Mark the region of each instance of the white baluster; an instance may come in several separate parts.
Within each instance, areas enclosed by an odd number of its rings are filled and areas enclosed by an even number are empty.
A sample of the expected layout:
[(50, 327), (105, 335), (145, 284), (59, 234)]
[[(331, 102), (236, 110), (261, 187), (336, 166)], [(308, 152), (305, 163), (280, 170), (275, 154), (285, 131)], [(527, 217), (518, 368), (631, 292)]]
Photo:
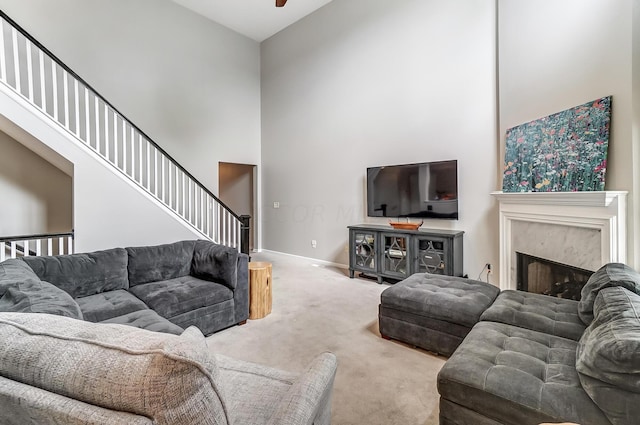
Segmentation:
[(17, 92), (21, 94), (21, 82), (19, 64), (19, 55), (17, 39), (17, 30), (12, 26), (11, 31), (13, 50), (13, 61), (15, 77), (15, 87)]
[(130, 129), (130, 143), (131, 153), (130, 151), (131, 157), (131, 175), (130, 173), (131, 178), (135, 180), (135, 171), (136, 173), (135, 166), (135, 135), (133, 126), (131, 124)]
[(193, 215), (192, 217), (193, 211), (193, 204), (192, 195), (191, 180), (189, 177), (188, 182), (188, 202), (189, 210), (188, 214), (189, 218), (189, 222), (193, 223)]
[(27, 66), (27, 71), (28, 85), (29, 95), (28, 97), (31, 102), (34, 103), (34, 95), (33, 74), (32, 59), (31, 42), (28, 40), (26, 40), (26, 44)]
[(162, 200), (166, 205), (165, 189), (166, 185), (165, 178), (165, 161), (164, 157), (161, 157), (161, 168), (162, 180), (161, 178), (162, 186)]
[(110, 154), (109, 133), (109, 110), (110, 110), (109, 106), (108, 106), (105, 101), (104, 110), (104, 136), (105, 154), (105, 158), (109, 161), (113, 163), (110, 158)]
[(70, 115), (69, 106), (69, 100), (68, 77), (68, 72), (64, 69), (62, 70), (63, 84), (63, 95), (64, 117), (64, 125), (63, 123), (65, 129), (69, 130), (69, 113)]
[(127, 125), (126, 120), (123, 119), (122, 122), (123, 123), (122, 130), (122, 141), (123, 145), (122, 147), (123, 163), (122, 170), (126, 175), (127, 173), (127, 152), (128, 150), (126, 134), (126, 127)]
[[(6, 242), (2, 241), (1, 243), (0, 241), (0, 262), (5, 261), (6, 259)], [(2, 29), (0, 26), (0, 31), (1, 33)], [(4, 56), (1, 57), (4, 58)]]
[(10, 246), (10, 258), (16, 258), (16, 243), (15, 241), (11, 241)]
[[(172, 198), (172, 189), (173, 185), (172, 178), (172, 164), (170, 161), (168, 164), (168, 172), (169, 196), (169, 201), (168, 206), (173, 209)], [(177, 211), (177, 206), (176, 209)]]
[(80, 110), (79, 89), (79, 85), (78, 80), (74, 78), (73, 80), (74, 84), (74, 91), (75, 121), (76, 135), (80, 140)]
[(95, 118), (95, 149), (100, 155), (100, 121), (99, 104), (99, 100), (98, 96), (94, 94)]
[(63, 255), (64, 253), (64, 240), (62, 237), (58, 237), (58, 253), (59, 255)]
[[(39, 65), (40, 77), (40, 84), (41, 100), (42, 106), (41, 104), (41, 109), (46, 112), (46, 97), (45, 68), (44, 66), (45, 58), (44, 54), (42, 50), (38, 50)], [(4, 55), (3, 58), (4, 61)]]
[(72, 254), (74, 253), (73, 244), (73, 238), (72, 236), (68, 236), (67, 238), (68, 246), (67, 252), (70, 254)]
[(58, 93), (57, 70), (57, 66), (55, 61), (51, 60), (52, 84), (52, 92), (53, 114), (54, 121), (58, 121)]
[(53, 239), (51, 238), (47, 238), (47, 251), (46, 255), (53, 255)]
[(151, 191), (151, 167), (150, 148), (150, 144), (145, 138), (146, 144), (146, 186), (145, 186), (150, 193)]
[[(3, 18), (0, 22), (0, 79), (6, 82), (7, 78), (6, 53), (5, 48), (4, 31), (4, 27), (5, 21)], [(4, 242), (3, 244), (2, 255), (4, 255)]]
[(157, 198), (159, 196), (158, 183), (158, 152), (157, 148), (154, 147), (154, 182), (155, 180), (154, 189), (154, 193)]
[(144, 188), (143, 181), (143, 155), (142, 138), (139, 132), (138, 135), (138, 163), (139, 167), (138, 168), (139, 182)]
[(220, 213), (221, 209), (221, 205), (216, 201), (216, 212), (217, 210), (216, 219), (216, 242), (218, 243), (222, 243), (221, 234), (221, 227), (220, 229), (222, 218)]
[(23, 256), (29, 256), (29, 240), (25, 240), (23, 246)]
[(36, 256), (40, 256), (41, 254), (41, 239), (37, 239), (36, 242)]
[(119, 143), (118, 136), (118, 125), (117, 127), (118, 119), (118, 115), (117, 115), (114, 110), (113, 118), (114, 116), (113, 123), (113, 127), (114, 149), (114, 164), (118, 169), (119, 167), (119, 151), (118, 147)]
[(186, 193), (186, 189), (185, 176), (184, 172), (182, 173), (181, 174), (181, 185), (182, 205), (182, 215), (186, 220), (186, 198), (187, 200)]
[(85, 95), (85, 132), (86, 144), (90, 146), (91, 132), (90, 108), (89, 99), (89, 90), (85, 85), (84, 89)]

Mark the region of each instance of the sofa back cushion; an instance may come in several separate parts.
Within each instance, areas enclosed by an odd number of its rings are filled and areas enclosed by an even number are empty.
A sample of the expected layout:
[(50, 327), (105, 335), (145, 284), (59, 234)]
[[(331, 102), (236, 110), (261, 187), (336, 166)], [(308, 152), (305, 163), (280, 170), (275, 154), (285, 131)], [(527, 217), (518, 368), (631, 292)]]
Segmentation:
[(576, 367), (583, 387), (587, 393), (606, 415), (613, 424), (618, 425), (633, 423), (640, 415), (640, 296), (622, 287), (618, 286), (603, 289), (598, 293), (594, 305), (595, 317), (580, 339), (576, 354)]
[(181, 241), (174, 243), (154, 246), (132, 247), (126, 248), (128, 256), (128, 277), (130, 286), (135, 286), (141, 284), (172, 279), (189, 275), (191, 270), (191, 264), (193, 257), (195, 241)]
[(581, 291), (581, 299), (578, 306), (578, 313), (581, 320), (588, 326), (593, 320), (594, 316), (594, 303), (597, 296), (600, 291), (605, 288), (615, 286), (620, 286), (640, 295), (640, 274), (630, 267), (621, 263), (610, 263), (603, 266), (591, 276)]
[(191, 265), (191, 274), (201, 279), (216, 282), (224, 285), (231, 289), (235, 289), (237, 282), (238, 254), (238, 250), (222, 245), (216, 244), (210, 241), (198, 240), (195, 244), (193, 259)]
[(183, 423), (198, 425), (229, 424), (226, 404), (219, 388), (219, 373), (213, 357), (208, 351), (204, 338), (197, 328), (190, 328), (180, 336), (148, 331), (124, 325), (96, 324), (58, 316), (38, 314), (0, 313), (0, 374), (4, 377), (104, 408), (132, 413), (148, 417), (157, 425)]
[(108, 250), (77, 254), (53, 256), (43, 256), (21, 257), (23, 261), (31, 268), (40, 279), (49, 282), (68, 293), (74, 298), (81, 297), (118, 289), (127, 289), (128, 285), (126, 264), (127, 260), (126, 251), (120, 247)]

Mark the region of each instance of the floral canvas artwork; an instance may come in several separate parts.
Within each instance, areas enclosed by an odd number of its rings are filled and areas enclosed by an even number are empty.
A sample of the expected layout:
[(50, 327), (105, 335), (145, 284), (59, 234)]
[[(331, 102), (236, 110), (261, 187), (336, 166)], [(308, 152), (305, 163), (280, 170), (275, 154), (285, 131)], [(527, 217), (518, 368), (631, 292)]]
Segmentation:
[(503, 192), (532, 192), (595, 191), (604, 190), (611, 115), (611, 95), (537, 120), (508, 129), (506, 133), (506, 145), (503, 184)]

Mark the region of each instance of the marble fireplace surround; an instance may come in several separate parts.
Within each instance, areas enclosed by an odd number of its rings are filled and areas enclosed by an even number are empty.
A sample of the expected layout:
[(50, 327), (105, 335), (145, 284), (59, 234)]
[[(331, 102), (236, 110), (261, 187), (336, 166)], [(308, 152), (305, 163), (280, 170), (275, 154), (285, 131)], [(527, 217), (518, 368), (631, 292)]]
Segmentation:
[(521, 252), (565, 264), (590, 270), (595, 270), (607, 262), (626, 262), (626, 191), (595, 191), (593, 192), (536, 192), (514, 193), (494, 192), (490, 194), (499, 200), (500, 258), (500, 290), (516, 289), (516, 252)]

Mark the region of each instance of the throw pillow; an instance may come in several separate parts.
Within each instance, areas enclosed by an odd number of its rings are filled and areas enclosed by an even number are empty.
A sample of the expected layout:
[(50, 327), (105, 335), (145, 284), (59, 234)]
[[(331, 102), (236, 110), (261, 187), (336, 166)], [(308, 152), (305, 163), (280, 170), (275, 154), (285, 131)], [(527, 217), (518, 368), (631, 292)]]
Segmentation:
[(591, 276), (581, 291), (581, 299), (578, 306), (578, 313), (581, 320), (587, 325), (591, 323), (594, 317), (594, 313), (593, 309), (595, 300), (598, 294), (602, 289), (613, 286), (620, 286), (640, 295), (640, 274), (630, 267), (621, 263), (610, 263), (603, 266)]
[(27, 279), (21, 282), (18, 282), (8, 288), (0, 298), (0, 311), (11, 312), (38, 313), (46, 313), (79, 319), (83, 319), (83, 315), (78, 304), (69, 294), (62, 290), (47, 282), (36, 279)]
[(633, 423), (640, 415), (640, 296), (622, 287), (618, 286), (603, 289), (598, 293), (595, 303), (595, 318), (580, 339), (576, 354), (576, 368), (583, 387), (587, 393), (614, 425), (625, 425)]
[(199, 330), (191, 328), (179, 336), (143, 330), (124, 325), (96, 324), (63, 317), (44, 314), (0, 313), (0, 375), (68, 397), (113, 410), (128, 412), (148, 417), (156, 424), (229, 425), (229, 414), (219, 386), (219, 372)]

